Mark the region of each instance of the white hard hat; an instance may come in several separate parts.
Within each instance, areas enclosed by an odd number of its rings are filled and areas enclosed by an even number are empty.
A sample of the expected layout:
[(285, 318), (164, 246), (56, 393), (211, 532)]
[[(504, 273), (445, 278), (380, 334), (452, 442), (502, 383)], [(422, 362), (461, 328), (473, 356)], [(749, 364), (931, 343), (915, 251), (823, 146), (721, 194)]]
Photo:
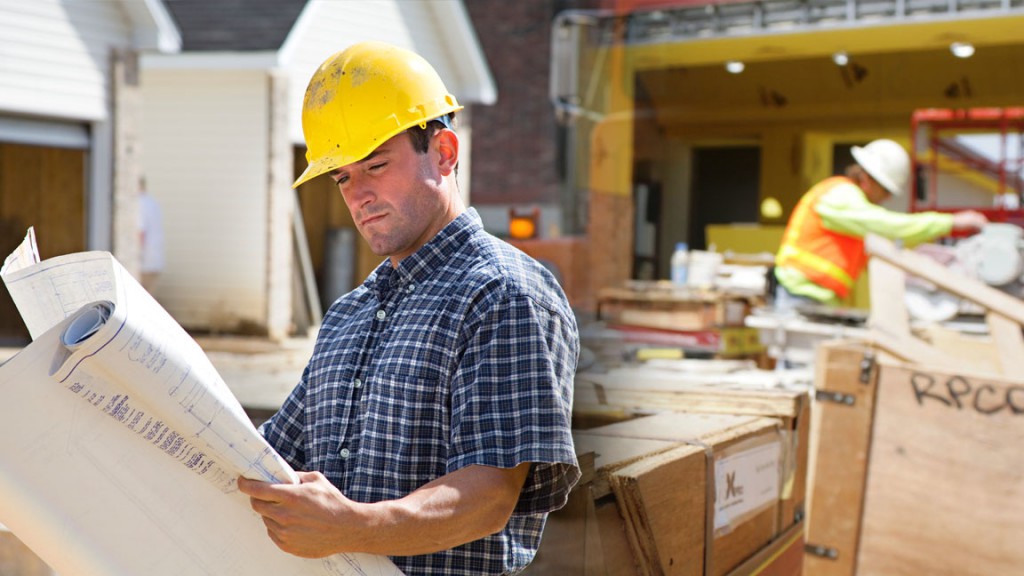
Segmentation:
[(910, 159), (905, 149), (897, 143), (888, 139), (877, 139), (863, 147), (853, 146), (851, 152), (857, 163), (875, 180), (893, 195), (900, 196), (906, 191), (910, 176)]

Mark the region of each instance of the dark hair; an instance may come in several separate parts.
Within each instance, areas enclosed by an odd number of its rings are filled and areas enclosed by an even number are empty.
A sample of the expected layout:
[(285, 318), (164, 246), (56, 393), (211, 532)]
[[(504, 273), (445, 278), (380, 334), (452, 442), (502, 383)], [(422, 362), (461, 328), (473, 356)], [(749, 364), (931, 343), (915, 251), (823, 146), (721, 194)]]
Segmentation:
[[(425, 128), (421, 128), (417, 126), (410, 127), (407, 131), (410, 136), (414, 150), (421, 154), (425, 154), (428, 150), (430, 141), (434, 134), (441, 129), (446, 127), (445, 123), (440, 120), (436, 119), (428, 122)], [(454, 113), (448, 113), (448, 122), (454, 129)]]

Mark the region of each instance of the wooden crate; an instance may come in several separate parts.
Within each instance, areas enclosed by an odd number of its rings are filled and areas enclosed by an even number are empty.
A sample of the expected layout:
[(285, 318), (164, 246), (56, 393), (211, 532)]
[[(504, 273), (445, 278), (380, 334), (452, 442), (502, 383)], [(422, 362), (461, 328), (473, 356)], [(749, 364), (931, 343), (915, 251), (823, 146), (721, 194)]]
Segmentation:
[(683, 331), (704, 330), (716, 327), (731, 326), (741, 327), (750, 308), (750, 298), (715, 291), (680, 288), (664, 283), (635, 283), (635, 286), (603, 288), (598, 294), (598, 314), (600, 319), (619, 324)]
[(810, 432), (810, 399), (804, 385), (780, 373), (752, 369), (752, 362), (719, 360), (683, 360), (678, 361), (653, 362), (648, 365), (625, 366), (602, 372), (579, 372), (575, 378), (574, 420), (583, 423), (606, 423), (660, 411), (765, 416), (779, 419), (782, 423), (781, 432), (784, 437), (784, 477), (781, 512), (783, 525), (803, 519), (805, 508)]
[(817, 401), (812, 412), (812, 472), (805, 572), (816, 575), (914, 575), (947, 576), (970, 574), (1001, 575), (1020, 574), (1024, 566), (1024, 548), (1019, 545), (1024, 529), (1024, 460), (1019, 451), (1024, 442), (1024, 382), (1016, 379), (898, 362), (864, 342), (822, 344), (817, 362)]
[(597, 453), (597, 471), (593, 494), (600, 499), (606, 489), (612, 493), (638, 574), (725, 575), (774, 540), (781, 531), (780, 494), (783, 442), (779, 420), (750, 416), (690, 414), (668, 412), (617, 423), (576, 433), (579, 446)]

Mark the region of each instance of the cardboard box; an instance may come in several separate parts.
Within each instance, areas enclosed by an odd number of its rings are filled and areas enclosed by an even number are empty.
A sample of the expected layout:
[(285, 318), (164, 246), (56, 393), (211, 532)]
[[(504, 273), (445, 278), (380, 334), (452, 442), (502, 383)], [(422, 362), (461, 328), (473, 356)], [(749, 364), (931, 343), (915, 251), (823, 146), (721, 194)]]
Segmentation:
[(597, 456), (594, 495), (600, 499), (604, 490), (611, 490), (638, 574), (705, 575), (724, 576), (775, 539), (782, 530), (780, 523), (782, 471), (784, 446), (780, 420), (750, 416), (692, 414), (668, 412), (577, 432), (578, 449), (594, 451)]
[(812, 473), (807, 536), (806, 573), (825, 576), (862, 574), (894, 576), (927, 574), (931, 576), (1020, 574), (1024, 563), (1024, 548), (1019, 543), (1024, 530), (1024, 459), (1019, 451), (1024, 442), (1024, 382), (963, 371), (940, 370), (893, 361), (864, 342), (822, 344), (816, 364), (817, 400), (812, 411)]
[(781, 515), (783, 526), (804, 518), (810, 435), (810, 397), (805, 388), (808, 383), (799, 383), (775, 372), (752, 369), (749, 362), (718, 360), (657, 361), (649, 366), (640, 365), (619, 367), (603, 372), (579, 372), (575, 379), (574, 420), (583, 423), (606, 423), (613, 419), (622, 420), (658, 411), (765, 416), (779, 419), (782, 424), (780, 432), (784, 439), (783, 471), (784, 475)]

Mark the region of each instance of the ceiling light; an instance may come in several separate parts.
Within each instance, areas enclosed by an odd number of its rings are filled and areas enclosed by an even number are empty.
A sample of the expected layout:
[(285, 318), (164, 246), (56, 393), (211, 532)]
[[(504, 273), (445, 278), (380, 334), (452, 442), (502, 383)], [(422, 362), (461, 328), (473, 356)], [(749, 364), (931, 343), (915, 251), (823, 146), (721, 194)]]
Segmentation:
[(848, 54), (844, 51), (837, 51), (832, 55), (832, 59), (834, 63), (838, 66), (846, 66), (849, 62), (849, 58)]
[(970, 58), (975, 52), (975, 48), (971, 43), (965, 42), (955, 42), (950, 45), (950, 49), (953, 55), (959, 58)]
[(738, 74), (744, 71), (745, 67), (744, 62), (740, 61), (733, 60), (726, 62), (725, 67), (728, 72), (734, 74)]

